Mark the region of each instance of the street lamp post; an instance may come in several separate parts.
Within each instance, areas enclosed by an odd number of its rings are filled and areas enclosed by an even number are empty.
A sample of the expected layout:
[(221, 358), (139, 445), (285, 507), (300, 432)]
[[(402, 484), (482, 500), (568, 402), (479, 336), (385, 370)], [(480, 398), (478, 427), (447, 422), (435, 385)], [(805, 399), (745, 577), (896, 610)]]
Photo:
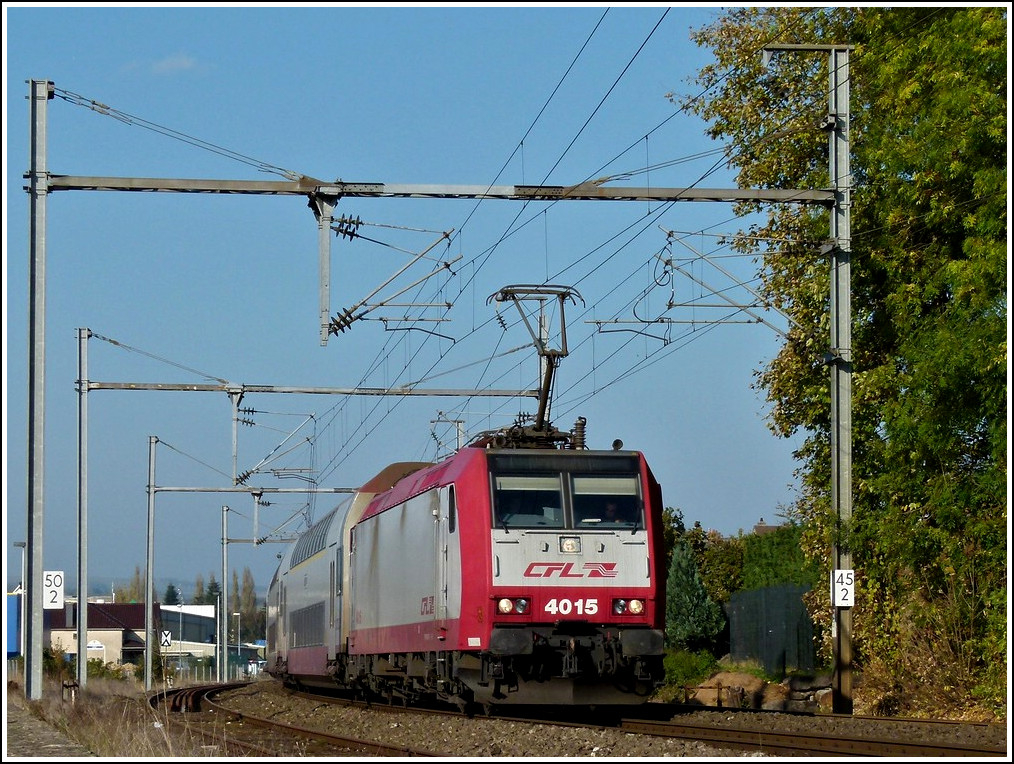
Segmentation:
[(237, 642), (237, 678), (239, 670), (239, 664), (241, 661), (241, 639), (240, 635), (241, 627), (241, 612), (234, 612), (231, 614), (237, 618), (236, 640)]
[(183, 640), (182, 619), (182, 610), (183, 604), (182, 591), (177, 585), (175, 588), (178, 602), (177, 603), (179, 619), (178, 643), (179, 661), (180, 668), (182, 668), (182, 657), (183, 653), (182, 644)]
[(19, 600), (19, 608), (20, 612), (19, 619), (19, 649), (22, 660), (26, 661), (25, 665), (27, 666), (27, 657), (25, 653), (26, 636), (25, 623), (25, 616), (26, 610), (25, 606), (26, 590), (26, 569), (25, 571), (26, 560), (25, 553), (27, 542), (23, 541), (15, 541), (14, 546), (21, 549), (21, 578), (19, 587), (20, 591)]

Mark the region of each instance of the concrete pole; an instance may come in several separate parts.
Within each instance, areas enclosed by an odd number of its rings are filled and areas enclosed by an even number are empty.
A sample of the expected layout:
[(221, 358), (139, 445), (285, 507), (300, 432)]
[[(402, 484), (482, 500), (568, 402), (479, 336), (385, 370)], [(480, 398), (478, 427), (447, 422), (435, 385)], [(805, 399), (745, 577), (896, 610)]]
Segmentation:
[(154, 515), (155, 485), (155, 457), (158, 438), (154, 436), (149, 436), (148, 510), (147, 519), (147, 555), (144, 605), (145, 603), (145, 691), (151, 691), (153, 684), (152, 672), (153, 668), (152, 652), (157, 638), (154, 633), (153, 604), (153, 583)]
[(47, 162), (47, 122), (48, 102), (54, 94), (52, 82), (30, 79), (31, 165), (28, 175), (30, 200), (30, 305), (29, 309), (30, 345), (28, 404), (28, 444), (27, 547), (28, 568), (25, 582), (28, 610), (24, 624), (26, 644), (25, 683), (27, 700), (40, 700), (42, 696), (43, 665), (43, 574), (45, 423), (45, 330), (46, 212), (49, 177)]
[(78, 351), (79, 363), (78, 386), (79, 413), (78, 418), (78, 569), (77, 574), (78, 606), (77, 641), (78, 646), (77, 683), (83, 690), (87, 681), (87, 650), (82, 661), (82, 646), (88, 643), (88, 571), (87, 548), (88, 503), (87, 498), (87, 476), (88, 452), (87, 448), (88, 418), (88, 371), (87, 342), (92, 333), (86, 328), (78, 328)]
[(822, 125), (829, 133), (829, 171), (833, 197), (830, 220), (830, 244), (827, 253), (830, 257), (830, 348), (824, 359), (830, 367), (831, 405), (830, 445), (831, 449), (831, 501), (836, 514), (833, 545), (830, 554), (832, 587), (834, 668), (832, 683), (832, 710), (836, 713), (851, 714), (853, 710), (851, 669), (852, 665), (852, 604), (839, 604), (833, 585), (838, 577), (846, 578), (854, 586), (851, 551), (847, 548), (847, 535), (852, 513), (852, 401), (851, 384), (852, 366), (851, 343), (851, 239), (850, 224), (852, 180), (849, 149), (850, 112), (849, 65), (850, 45), (804, 44), (771, 44), (764, 47), (765, 56), (774, 51), (807, 52), (825, 52), (829, 54), (829, 91), (828, 114)]
[(228, 606), (227, 572), (228, 568), (227, 560), (228, 556), (228, 517), (229, 507), (223, 504), (222, 511), (222, 583), (220, 589), (221, 604), (220, 613), (220, 651), (221, 659), (220, 663), (219, 682), (224, 682), (228, 681), (227, 665), (228, 661), (228, 615), (229, 611)]
[[(835, 202), (831, 217), (831, 235), (833, 250), (831, 281), (831, 326), (832, 430), (831, 434), (832, 462), (832, 500), (836, 509), (838, 524), (835, 535), (833, 576), (853, 577), (851, 552), (846, 543), (852, 512), (852, 414), (851, 295), (851, 253), (850, 222), (852, 181), (849, 150), (850, 95), (849, 86), (849, 50), (845, 47), (834, 47), (830, 54), (829, 116), (833, 123), (829, 138), (830, 176), (835, 195)], [(852, 680), (852, 604), (839, 606), (833, 602), (835, 620), (834, 627), (835, 668), (832, 690), (832, 711), (847, 715), (853, 713)]]

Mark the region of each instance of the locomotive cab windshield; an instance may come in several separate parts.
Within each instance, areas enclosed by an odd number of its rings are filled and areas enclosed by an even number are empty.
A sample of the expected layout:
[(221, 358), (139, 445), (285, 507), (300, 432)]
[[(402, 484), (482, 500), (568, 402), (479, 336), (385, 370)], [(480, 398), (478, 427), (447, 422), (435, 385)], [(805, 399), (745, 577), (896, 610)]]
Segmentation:
[(643, 504), (640, 494), (637, 457), (611, 453), (595, 455), (586, 453), (579, 456), (563, 454), (552, 457), (543, 456), (536, 461), (527, 456), (514, 454), (490, 455), (490, 465), (494, 527), (503, 528), (591, 530), (600, 529), (635, 529), (644, 527)]

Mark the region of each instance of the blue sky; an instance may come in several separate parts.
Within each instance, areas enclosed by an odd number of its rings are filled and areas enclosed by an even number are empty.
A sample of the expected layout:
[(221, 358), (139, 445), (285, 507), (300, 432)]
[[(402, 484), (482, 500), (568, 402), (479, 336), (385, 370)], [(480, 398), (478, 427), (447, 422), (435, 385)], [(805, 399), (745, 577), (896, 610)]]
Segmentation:
[[(387, 301), (322, 346), (319, 327), (317, 229), (305, 197), (62, 191), (47, 196), (45, 567), (76, 579), (78, 328), (89, 328), (88, 375), (92, 381), (158, 383), (228, 382), (299, 387), (535, 388), (539, 365), (529, 335), (513, 307), (488, 302), (503, 285), (552, 283), (577, 290), (565, 316), (569, 353), (558, 370), (551, 416), (562, 431), (585, 416), (589, 448), (609, 448), (614, 438), (646, 454), (669, 506), (682, 508), (685, 519), (730, 535), (777, 517), (795, 496), (793, 442), (770, 434), (763, 395), (751, 388), (753, 373), (777, 352), (782, 337), (720, 303), (748, 303), (755, 264), (735, 256), (719, 237), (747, 226), (728, 203), (579, 201), (534, 204), (508, 200), (342, 199), (335, 213), (364, 221), (357, 240), (332, 236), (330, 314), (363, 302)], [(610, 175), (612, 186), (732, 188), (735, 184), (700, 120), (680, 114), (665, 94), (695, 94), (690, 79), (711, 58), (690, 41), (690, 31), (718, 17), (718, 6), (294, 7), (38, 7), (5, 4), (4, 527), (8, 592), (20, 578), (18, 549), (27, 528), (28, 244), (29, 79), (51, 80), (58, 94), (48, 105), (48, 166), (54, 175), (281, 180), (275, 168), (330, 181), (450, 185), (570, 184)], [(521, 399), (249, 394), (241, 401), (252, 424), (238, 427), (237, 470), (253, 470), (251, 486), (359, 486), (391, 461), (434, 460), (454, 448), (458, 419), (468, 439), (536, 408)], [(149, 438), (156, 437), (156, 484), (162, 487), (226, 486), (233, 475), (231, 406), (226, 394), (95, 390), (89, 396), (89, 578), (92, 591), (145, 567)], [(266, 588), (283, 540), (334, 505), (334, 495), (271, 494), (259, 508), (248, 495), (162, 491), (156, 493), (155, 574), (190, 589), (196, 576), (221, 578), (221, 508), (229, 506), (229, 569), (250, 569), (260, 590)], [(551, 345), (559, 336), (559, 315), (550, 315)], [(103, 103), (122, 118), (79, 105)], [(815, 116), (825, 103), (815, 82)], [(694, 299), (698, 308), (667, 307)]]

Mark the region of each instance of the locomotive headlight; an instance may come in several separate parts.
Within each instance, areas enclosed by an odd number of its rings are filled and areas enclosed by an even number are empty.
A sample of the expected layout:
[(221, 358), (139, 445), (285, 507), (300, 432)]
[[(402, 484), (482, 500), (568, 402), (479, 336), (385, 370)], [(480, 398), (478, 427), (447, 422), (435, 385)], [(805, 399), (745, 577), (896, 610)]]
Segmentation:
[(644, 613), (645, 604), (643, 600), (635, 599), (626, 600), (624, 599), (613, 600), (613, 613), (616, 615), (640, 615)]
[(577, 554), (581, 553), (581, 538), (578, 536), (561, 536), (559, 539), (559, 548), (561, 553)]
[(530, 609), (530, 600), (526, 598), (522, 597), (517, 599), (507, 598), (502, 598), (498, 601), (497, 606), (499, 612), (504, 615), (511, 614), (525, 614)]

